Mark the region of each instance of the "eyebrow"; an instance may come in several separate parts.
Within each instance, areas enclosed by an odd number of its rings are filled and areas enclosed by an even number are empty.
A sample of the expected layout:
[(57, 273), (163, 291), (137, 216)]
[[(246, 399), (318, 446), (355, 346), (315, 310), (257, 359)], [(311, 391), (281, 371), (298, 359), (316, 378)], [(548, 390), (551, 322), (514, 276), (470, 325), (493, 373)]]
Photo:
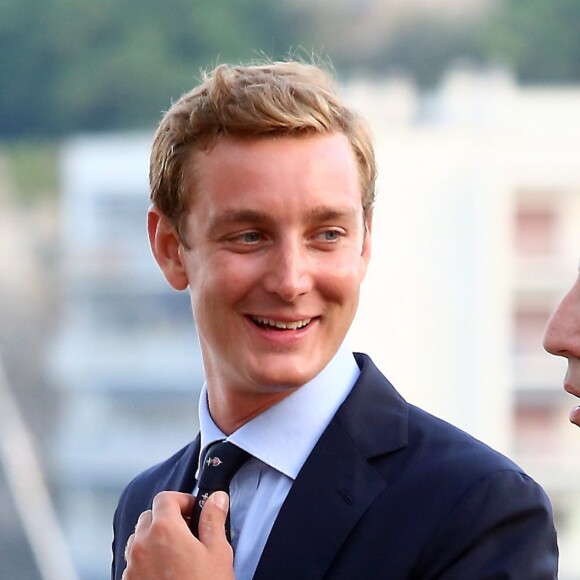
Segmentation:
[[(269, 214), (258, 210), (248, 209), (231, 209), (223, 212), (213, 218), (210, 218), (209, 227), (210, 236), (225, 226), (229, 225), (246, 223), (263, 224), (270, 224), (274, 221)], [(357, 217), (357, 213), (356, 209), (351, 207), (339, 208), (324, 206), (319, 206), (310, 210), (306, 216), (307, 222), (313, 223), (346, 219), (352, 219)]]
[(356, 218), (357, 216), (357, 212), (355, 208), (350, 207), (340, 208), (324, 206), (320, 206), (312, 209), (307, 216), (307, 220), (310, 222), (320, 222), (336, 220)]
[(214, 217), (210, 217), (208, 230), (210, 235), (215, 235), (222, 227), (230, 225), (246, 223), (252, 223), (263, 224), (272, 220), (264, 212), (248, 209), (233, 209), (231, 210), (227, 210)]

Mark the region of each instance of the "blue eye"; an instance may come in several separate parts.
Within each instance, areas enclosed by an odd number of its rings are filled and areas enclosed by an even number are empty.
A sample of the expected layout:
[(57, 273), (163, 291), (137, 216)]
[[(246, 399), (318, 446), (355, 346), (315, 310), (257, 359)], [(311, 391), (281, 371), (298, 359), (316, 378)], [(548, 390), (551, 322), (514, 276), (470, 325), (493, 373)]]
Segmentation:
[(249, 244), (254, 244), (260, 241), (261, 237), (259, 233), (258, 232), (250, 231), (251, 232), (246, 232), (240, 235), (240, 240), (242, 243)]
[(326, 241), (336, 241), (339, 237), (339, 232), (335, 230), (325, 230), (325, 231), (321, 233), (321, 237)]

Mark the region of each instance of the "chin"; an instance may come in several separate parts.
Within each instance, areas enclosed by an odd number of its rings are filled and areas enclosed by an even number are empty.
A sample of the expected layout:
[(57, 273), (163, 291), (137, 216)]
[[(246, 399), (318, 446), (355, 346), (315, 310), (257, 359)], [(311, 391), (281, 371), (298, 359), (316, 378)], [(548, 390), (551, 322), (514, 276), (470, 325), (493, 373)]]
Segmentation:
[(267, 389), (270, 390), (284, 391), (288, 389), (292, 390), (300, 387), (312, 380), (323, 368), (302, 365), (298, 370), (295, 365), (285, 365), (273, 365), (269, 370), (265, 365), (256, 370), (256, 384), (268, 385)]

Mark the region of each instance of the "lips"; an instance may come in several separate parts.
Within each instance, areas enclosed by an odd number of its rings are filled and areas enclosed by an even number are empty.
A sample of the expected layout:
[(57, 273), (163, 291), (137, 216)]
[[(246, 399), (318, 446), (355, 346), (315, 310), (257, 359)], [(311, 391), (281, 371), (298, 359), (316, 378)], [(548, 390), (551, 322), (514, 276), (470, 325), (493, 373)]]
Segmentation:
[(284, 321), (268, 318), (256, 316), (251, 316), (251, 320), (257, 325), (266, 328), (270, 328), (278, 330), (297, 330), (306, 327), (312, 320), (312, 318), (301, 319), (292, 321)]

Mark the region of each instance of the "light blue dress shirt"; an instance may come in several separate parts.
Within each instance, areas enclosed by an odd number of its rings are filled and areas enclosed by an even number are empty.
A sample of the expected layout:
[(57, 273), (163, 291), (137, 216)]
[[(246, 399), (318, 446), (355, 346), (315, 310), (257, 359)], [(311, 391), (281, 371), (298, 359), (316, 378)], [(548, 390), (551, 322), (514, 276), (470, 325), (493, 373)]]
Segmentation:
[[(360, 373), (351, 350), (343, 343), (329, 364), (312, 380), (232, 433), (227, 439), (254, 456), (239, 471), (231, 482), (230, 488), (232, 544), (235, 552), (234, 565), (236, 580), (250, 580), (253, 576), (276, 517), (297, 475), (323, 432), (342, 403), (350, 392)], [(206, 386), (204, 384), (199, 401), (199, 416), (201, 436), (201, 456), (208, 445), (226, 437), (212, 420), (208, 407)]]

